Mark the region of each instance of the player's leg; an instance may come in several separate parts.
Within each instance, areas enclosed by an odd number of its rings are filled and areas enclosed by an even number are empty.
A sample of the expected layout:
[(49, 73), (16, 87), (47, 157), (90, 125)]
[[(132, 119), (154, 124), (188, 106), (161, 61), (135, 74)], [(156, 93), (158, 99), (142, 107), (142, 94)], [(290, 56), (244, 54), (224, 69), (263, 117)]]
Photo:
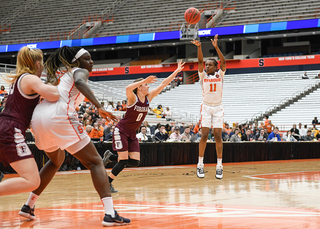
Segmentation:
[[(103, 226), (113, 226), (129, 224), (131, 220), (122, 217), (118, 215), (113, 206), (113, 201), (111, 196), (110, 187), (107, 174), (101, 157), (98, 153), (95, 147), (89, 137), (89, 143), (84, 147), (79, 150), (72, 155), (80, 160), (83, 165), (90, 170), (92, 179), (94, 186), (100, 197), (104, 207), (105, 212), (105, 216), (102, 222)], [(69, 153), (73, 152), (81, 144), (75, 144), (74, 146), (66, 148)]]
[(117, 152), (118, 154), (118, 162), (114, 165), (108, 178), (109, 180), (111, 192), (114, 193), (118, 192), (119, 191), (115, 190), (112, 184), (113, 181), (118, 175), (128, 164), (129, 159), (128, 158), (128, 151), (120, 151), (122, 152)]
[(197, 167), (197, 175), (199, 178), (203, 178), (205, 177), (204, 168), (204, 162), (203, 164), (204, 155), (208, 138), (209, 132), (209, 127), (202, 127), (201, 129), (202, 133), (201, 140), (200, 138), (199, 145), (199, 155)]
[(212, 111), (213, 115), (212, 120), (212, 125), (214, 129), (214, 135), (216, 143), (217, 160), (216, 173), (216, 178), (218, 179), (222, 179), (223, 177), (223, 168), (222, 161), (223, 151), (222, 134), (223, 122), (224, 112), (224, 108), (221, 104), (221, 106), (214, 107)]
[(218, 179), (222, 179), (223, 177), (223, 167), (222, 162), (223, 150), (222, 133), (222, 128), (214, 128), (214, 135), (216, 143), (217, 160), (216, 173), (216, 178)]
[(5, 180), (0, 183), (0, 196), (16, 194), (25, 192), (29, 192), (37, 188), (40, 184), (40, 179), (39, 174), (38, 167), (33, 157), (21, 160), (10, 163), (10, 166), (17, 172), (20, 177), (11, 178)]
[(47, 186), (50, 182), (64, 161), (65, 157), (65, 153), (64, 150), (58, 149), (54, 151), (49, 153), (47, 151), (46, 154), (50, 160), (46, 163), (40, 171), (40, 176), (41, 182), (39, 187), (31, 192), (27, 201), (21, 209), (19, 213), (22, 216), (30, 219), (34, 219), (35, 217), (34, 212), (35, 204), (39, 196)]

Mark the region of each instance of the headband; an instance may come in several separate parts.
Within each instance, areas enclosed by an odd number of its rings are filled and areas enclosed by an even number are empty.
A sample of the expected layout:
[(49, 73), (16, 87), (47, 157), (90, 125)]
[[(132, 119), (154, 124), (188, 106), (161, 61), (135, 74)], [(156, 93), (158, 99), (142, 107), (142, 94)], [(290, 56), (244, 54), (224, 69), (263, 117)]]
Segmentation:
[(90, 53), (88, 51), (83, 48), (81, 48), (76, 54), (72, 61), (73, 62), (74, 62), (82, 56), (83, 54), (88, 53)]

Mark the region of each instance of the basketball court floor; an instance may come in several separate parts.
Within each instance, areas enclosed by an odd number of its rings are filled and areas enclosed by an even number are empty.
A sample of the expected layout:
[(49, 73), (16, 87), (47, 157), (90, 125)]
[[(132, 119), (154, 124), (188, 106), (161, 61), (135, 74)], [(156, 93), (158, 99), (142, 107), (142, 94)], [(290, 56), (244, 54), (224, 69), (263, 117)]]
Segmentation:
[[(132, 219), (132, 224), (125, 226), (121, 226), (121, 229), (163, 229), (167, 228), (200, 229), (214, 228), (223, 229), (253, 229), (258, 228), (269, 229), (282, 228), (299, 229), (304, 228), (313, 229), (320, 228), (320, 159), (308, 160), (272, 161), (238, 163), (224, 163), (224, 178), (220, 180), (215, 179), (215, 164), (205, 164), (206, 177), (202, 179), (197, 178), (195, 171), (196, 165), (148, 167), (125, 169), (113, 183), (119, 193), (112, 194), (116, 210), (123, 216)], [(36, 219), (32, 221), (27, 220), (19, 216), (18, 212), (27, 199), (29, 193), (0, 197), (0, 228), (24, 228), (45, 229), (58, 228), (79, 229), (104, 228), (101, 224), (104, 213), (100, 200), (92, 185), (90, 174), (86, 169), (81, 171), (59, 172), (38, 200), (36, 204)], [(13, 175), (5, 175), (6, 179)]]

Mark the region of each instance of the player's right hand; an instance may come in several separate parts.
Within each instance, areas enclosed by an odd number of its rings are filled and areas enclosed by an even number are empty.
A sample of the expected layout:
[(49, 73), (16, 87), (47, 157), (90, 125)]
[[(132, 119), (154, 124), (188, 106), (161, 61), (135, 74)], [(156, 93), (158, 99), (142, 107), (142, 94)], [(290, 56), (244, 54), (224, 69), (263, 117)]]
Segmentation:
[(104, 118), (108, 120), (108, 119), (110, 120), (114, 120), (112, 121), (118, 122), (118, 121), (117, 117), (112, 114), (111, 112), (107, 112), (104, 108), (99, 108), (99, 114)]
[(199, 47), (200, 45), (201, 47), (201, 42), (197, 40), (193, 39), (193, 41), (191, 41), (191, 43)]
[(145, 84), (146, 83), (148, 84), (153, 83), (157, 81), (157, 77), (153, 75), (148, 76), (145, 80)]

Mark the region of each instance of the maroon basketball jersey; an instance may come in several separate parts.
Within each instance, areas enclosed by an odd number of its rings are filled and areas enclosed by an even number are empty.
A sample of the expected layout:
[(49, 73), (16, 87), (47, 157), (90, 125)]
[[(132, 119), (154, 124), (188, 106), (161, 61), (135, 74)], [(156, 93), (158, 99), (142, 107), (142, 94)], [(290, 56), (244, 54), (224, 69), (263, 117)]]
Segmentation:
[(21, 79), (27, 74), (20, 75), (13, 85), (11, 85), (8, 95), (5, 107), (3, 111), (0, 115), (0, 120), (4, 118), (13, 120), (21, 124), (26, 128), (21, 130), (24, 135), (26, 129), (27, 129), (30, 124), (31, 118), (34, 110), (39, 101), (40, 96), (37, 94), (31, 95), (27, 95), (23, 93), (20, 86), (20, 83)]
[(125, 114), (124, 118), (122, 118), (118, 124), (119, 125), (125, 128), (127, 128), (131, 130), (136, 130), (140, 127), (146, 116), (149, 109), (149, 101), (146, 95), (145, 100), (143, 104), (139, 99), (137, 95), (136, 96), (136, 102), (132, 105), (127, 107), (127, 110)]

